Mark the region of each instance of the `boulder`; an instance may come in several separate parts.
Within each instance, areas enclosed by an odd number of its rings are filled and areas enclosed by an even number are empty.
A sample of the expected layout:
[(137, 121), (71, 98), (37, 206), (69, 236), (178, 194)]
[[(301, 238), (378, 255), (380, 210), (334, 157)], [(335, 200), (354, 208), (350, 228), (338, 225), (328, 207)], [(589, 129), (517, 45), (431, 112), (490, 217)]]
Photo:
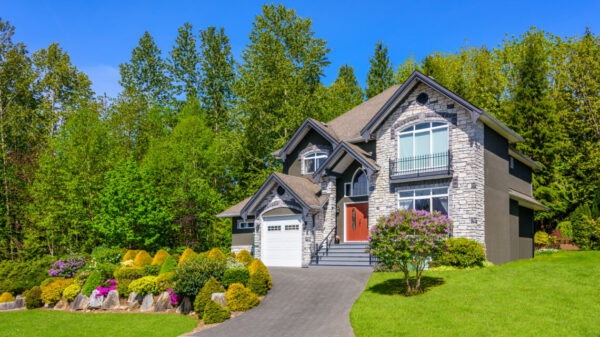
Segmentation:
[(82, 310), (86, 310), (89, 301), (88, 297), (80, 293), (75, 298), (72, 303), (70, 307), (72, 311)]
[(140, 295), (137, 295), (135, 292), (131, 292), (128, 298), (127, 302), (129, 309), (135, 309), (139, 308), (143, 299), (144, 298)]
[(97, 309), (101, 308), (102, 304), (104, 300), (104, 296), (100, 295), (101, 296), (95, 296), (100, 293), (99, 292), (98, 290), (94, 290), (91, 295), (89, 299), (89, 302), (87, 308), (90, 309)]
[(107, 310), (115, 309), (119, 307), (120, 304), (119, 299), (119, 295), (118, 291), (114, 290), (111, 290), (102, 304), (102, 309)]
[(181, 302), (179, 306), (176, 311), (176, 313), (183, 314), (189, 314), (193, 309), (192, 303), (189, 297), (184, 297)]
[(5, 303), (0, 303), (0, 311), (9, 310), (10, 305), (8, 304), (13, 302), (3, 302)]
[(19, 295), (19, 296), (16, 297), (15, 304), (15, 309), (19, 309), (24, 308), (25, 298)]
[(170, 303), (170, 296), (167, 292), (163, 292), (158, 298), (156, 302), (155, 311), (156, 312), (164, 312), (169, 309), (173, 307)]
[(212, 293), (211, 297), (211, 301), (212, 300), (218, 303), (223, 307), (226, 307), (226, 302), (225, 293)]
[(64, 310), (68, 309), (69, 305), (68, 300), (63, 298), (55, 305), (54, 310)]
[(148, 312), (153, 310), (154, 299), (152, 294), (148, 294), (143, 297), (143, 299), (142, 303), (140, 307), (140, 311), (143, 312)]

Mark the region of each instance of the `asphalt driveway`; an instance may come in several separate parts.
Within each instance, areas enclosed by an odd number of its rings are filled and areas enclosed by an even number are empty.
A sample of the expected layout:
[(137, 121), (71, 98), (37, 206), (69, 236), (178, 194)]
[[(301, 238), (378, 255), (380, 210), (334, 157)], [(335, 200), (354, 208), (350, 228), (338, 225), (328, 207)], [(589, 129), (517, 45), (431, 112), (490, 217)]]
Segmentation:
[(273, 281), (273, 287), (259, 306), (240, 316), (231, 319), (216, 327), (186, 335), (206, 337), (214, 336), (225, 337), (256, 337), (274, 336), (289, 337), (354, 336), (349, 319), (349, 313), (354, 302), (363, 290), (371, 273), (371, 268), (269, 268)]

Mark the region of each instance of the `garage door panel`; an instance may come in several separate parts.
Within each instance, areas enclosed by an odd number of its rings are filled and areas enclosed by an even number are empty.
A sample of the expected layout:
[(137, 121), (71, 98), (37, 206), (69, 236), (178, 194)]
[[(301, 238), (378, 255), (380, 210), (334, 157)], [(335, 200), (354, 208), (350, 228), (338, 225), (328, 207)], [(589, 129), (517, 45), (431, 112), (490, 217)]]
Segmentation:
[(288, 217), (264, 218), (264, 239), (262, 243), (263, 261), (267, 266), (288, 266), (301, 267), (302, 245), (301, 217), (297, 216)]

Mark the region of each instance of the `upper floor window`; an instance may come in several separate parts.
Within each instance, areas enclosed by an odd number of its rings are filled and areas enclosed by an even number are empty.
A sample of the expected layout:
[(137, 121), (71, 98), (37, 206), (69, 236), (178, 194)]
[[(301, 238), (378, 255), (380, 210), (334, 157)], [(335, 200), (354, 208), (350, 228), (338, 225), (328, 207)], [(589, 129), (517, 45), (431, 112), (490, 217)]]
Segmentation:
[(303, 173), (306, 174), (310, 174), (315, 172), (322, 164), (327, 158), (327, 153), (323, 152), (317, 152), (315, 153), (307, 154), (303, 159), (303, 169), (304, 167)]
[(448, 165), (448, 124), (439, 122), (428, 122), (418, 124), (404, 129), (398, 133), (398, 159), (402, 160), (403, 169), (415, 169)]
[(431, 189), (424, 189), (400, 191), (398, 195), (399, 196), (398, 209), (405, 209), (424, 210), (429, 212), (438, 211), (446, 215), (448, 214), (448, 188), (435, 188)]

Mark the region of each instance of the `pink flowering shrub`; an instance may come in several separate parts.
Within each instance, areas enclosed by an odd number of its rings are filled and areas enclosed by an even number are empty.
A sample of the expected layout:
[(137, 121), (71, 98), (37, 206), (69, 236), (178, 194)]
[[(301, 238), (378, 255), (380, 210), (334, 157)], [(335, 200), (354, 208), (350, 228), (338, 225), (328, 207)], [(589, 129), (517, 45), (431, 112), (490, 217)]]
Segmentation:
[(174, 306), (175, 306), (179, 303), (180, 299), (180, 297), (175, 293), (173, 291), (171, 287), (168, 288), (168, 293), (170, 296), (170, 304)]
[(100, 296), (104, 296), (106, 297), (110, 291), (115, 290), (117, 285), (117, 281), (115, 279), (111, 279), (109, 280), (108, 280), (102, 285), (95, 289), (99, 292), (94, 296), (98, 297)]
[[(452, 230), (451, 220), (447, 216), (435, 211), (431, 213), (426, 211), (406, 210), (393, 211), (389, 216), (380, 218), (370, 231), (368, 252), (378, 258), (380, 262), (390, 269), (398, 268), (404, 272), (407, 289), (406, 295), (412, 295), (420, 293), (421, 277), (422, 272), (426, 266), (428, 260), (446, 252), (447, 248), (444, 242), (450, 235)], [(417, 274), (413, 282), (410, 278), (410, 270), (408, 266), (412, 266)]]
[(50, 277), (56, 277), (73, 278), (77, 272), (79, 270), (84, 267), (87, 263), (86, 259), (82, 257), (78, 256), (74, 256), (66, 258), (60, 259), (53, 263), (48, 271)]

